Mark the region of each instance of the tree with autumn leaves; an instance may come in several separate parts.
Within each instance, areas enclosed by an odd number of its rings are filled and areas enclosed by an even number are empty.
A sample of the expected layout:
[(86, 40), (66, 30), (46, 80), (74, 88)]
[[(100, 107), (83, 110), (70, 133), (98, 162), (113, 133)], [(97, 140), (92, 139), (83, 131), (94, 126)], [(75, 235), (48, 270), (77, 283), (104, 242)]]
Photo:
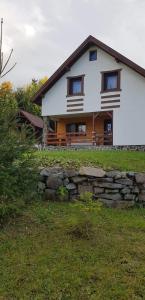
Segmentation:
[(13, 88), (13, 86), (11, 82), (10, 81), (6, 81), (0, 84), (0, 98), (3, 99), (9, 98), (10, 103), (12, 101), (13, 101), (17, 103), (17, 107), (19, 111), (21, 109), (27, 111), (35, 115), (40, 115), (40, 106), (36, 105), (32, 100), (34, 95), (38, 90), (46, 81), (49, 78), (45, 77), (39, 80), (32, 79), (31, 83), (24, 86), (16, 89), (15, 91)]

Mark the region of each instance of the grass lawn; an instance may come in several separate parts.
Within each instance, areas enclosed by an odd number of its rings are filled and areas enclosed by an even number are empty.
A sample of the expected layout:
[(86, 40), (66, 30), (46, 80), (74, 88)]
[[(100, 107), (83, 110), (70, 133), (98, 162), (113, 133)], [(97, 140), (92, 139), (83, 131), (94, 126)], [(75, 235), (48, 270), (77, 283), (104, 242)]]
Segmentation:
[(62, 150), (60, 151), (40, 151), (36, 152), (37, 161), (39, 161), (43, 166), (46, 165), (54, 165), (54, 163), (57, 163), (68, 166), (75, 166), (77, 167), (81, 165), (89, 165), (100, 166), (106, 169), (117, 169), (125, 171), (145, 171), (145, 152), (123, 151), (97, 151), (89, 150), (72, 151)]
[(108, 209), (102, 208), (101, 212), (97, 215), (93, 214), (94, 230), (93, 237), (89, 240), (72, 236), (68, 232), (71, 225), (81, 212), (71, 204), (57, 203), (34, 203), (25, 210), (23, 215), (4, 227), (0, 232), (0, 300), (32, 299), (57, 300), (128, 300), (134, 300), (145, 299), (145, 211), (142, 209), (137, 209), (125, 211)]

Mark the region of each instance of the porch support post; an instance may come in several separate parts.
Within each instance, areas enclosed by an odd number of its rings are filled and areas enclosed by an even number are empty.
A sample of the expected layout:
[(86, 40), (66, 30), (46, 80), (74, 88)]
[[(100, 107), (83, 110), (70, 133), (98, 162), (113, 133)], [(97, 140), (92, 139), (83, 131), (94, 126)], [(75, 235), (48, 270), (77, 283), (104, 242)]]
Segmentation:
[(96, 137), (95, 124), (95, 114), (93, 111), (93, 117), (92, 130), (92, 145), (96, 145)]
[(47, 146), (48, 132), (48, 120), (49, 120), (48, 116), (44, 116), (43, 119), (43, 138), (42, 142), (43, 140), (43, 145), (44, 147)]

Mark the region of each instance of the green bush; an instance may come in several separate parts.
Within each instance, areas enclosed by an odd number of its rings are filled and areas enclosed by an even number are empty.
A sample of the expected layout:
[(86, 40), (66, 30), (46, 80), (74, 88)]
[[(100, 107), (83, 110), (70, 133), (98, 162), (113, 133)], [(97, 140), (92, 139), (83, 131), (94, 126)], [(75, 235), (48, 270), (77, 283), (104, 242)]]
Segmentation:
[(57, 198), (61, 201), (67, 201), (69, 196), (69, 194), (67, 188), (63, 186), (60, 186), (57, 191)]
[(34, 136), (29, 134), (31, 129), (27, 126), (25, 126), (20, 128), (17, 123), (16, 114), (17, 116), (17, 105), (15, 99), (11, 96), (13, 95), (9, 95), (3, 99), (0, 95), (0, 201), (6, 202), (10, 200), (13, 201), (16, 199), (22, 198), (26, 200), (34, 198), (36, 196), (37, 188), (37, 173), (35, 165), (33, 159), (33, 154)]

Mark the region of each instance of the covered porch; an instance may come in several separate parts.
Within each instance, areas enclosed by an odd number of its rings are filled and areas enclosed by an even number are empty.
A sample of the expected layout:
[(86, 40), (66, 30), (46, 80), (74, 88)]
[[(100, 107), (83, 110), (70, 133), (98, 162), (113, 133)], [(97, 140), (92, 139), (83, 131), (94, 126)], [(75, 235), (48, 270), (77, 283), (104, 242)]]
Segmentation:
[[(107, 112), (96, 112), (76, 115), (62, 116), (55, 116), (52, 118), (44, 117), (44, 124), (43, 140), (45, 145), (61, 146), (82, 145), (92, 145), (96, 146), (105, 145), (113, 145), (113, 111), (109, 111)], [(52, 126), (52, 130), (47, 130)]]

